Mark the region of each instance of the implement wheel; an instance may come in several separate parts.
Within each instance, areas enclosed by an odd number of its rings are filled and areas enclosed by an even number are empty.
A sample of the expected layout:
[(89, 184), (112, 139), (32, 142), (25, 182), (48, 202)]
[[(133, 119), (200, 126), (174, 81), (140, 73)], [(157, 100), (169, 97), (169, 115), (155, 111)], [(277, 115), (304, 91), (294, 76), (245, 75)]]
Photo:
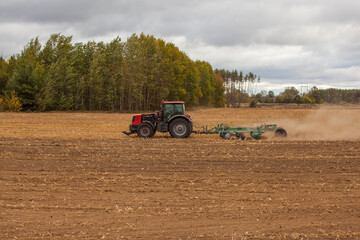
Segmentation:
[(146, 138), (151, 138), (155, 133), (155, 131), (150, 124), (146, 123), (142, 123), (138, 126), (137, 131), (137, 133), (139, 137)]
[(281, 128), (277, 128), (275, 131), (275, 137), (282, 138), (283, 138), (287, 137), (287, 133), (285, 129)]
[(223, 139), (229, 140), (231, 138), (232, 134), (229, 132), (220, 132), (220, 137), (225, 138)]
[(192, 127), (190, 122), (182, 118), (177, 118), (170, 122), (169, 126), (169, 130), (170, 134), (173, 138), (186, 138), (190, 136)]
[(237, 136), (239, 140), (246, 140), (246, 138), (244, 134), (242, 133), (237, 132), (236, 135)]

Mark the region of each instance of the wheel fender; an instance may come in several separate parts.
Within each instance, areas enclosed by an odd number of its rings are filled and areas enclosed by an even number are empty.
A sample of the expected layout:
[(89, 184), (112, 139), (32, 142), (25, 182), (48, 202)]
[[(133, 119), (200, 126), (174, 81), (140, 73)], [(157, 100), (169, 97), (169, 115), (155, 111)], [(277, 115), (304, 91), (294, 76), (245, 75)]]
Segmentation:
[(152, 122), (148, 121), (143, 121), (143, 123), (147, 123), (151, 126), (152, 126), (153, 129), (156, 130), (156, 127)]
[(192, 123), (192, 120), (187, 117), (183, 115), (178, 115), (171, 117), (168, 121), (169, 123), (175, 119), (180, 118), (182, 118), (188, 121), (190, 122), (188, 123)]
[(192, 120), (188, 118), (185, 116), (179, 115), (181, 116), (175, 116), (169, 119), (168, 123), (170, 124), (167, 126), (171, 126), (170, 125), (173, 120), (181, 118), (187, 120), (189, 124), (191, 133), (193, 130), (193, 124)]

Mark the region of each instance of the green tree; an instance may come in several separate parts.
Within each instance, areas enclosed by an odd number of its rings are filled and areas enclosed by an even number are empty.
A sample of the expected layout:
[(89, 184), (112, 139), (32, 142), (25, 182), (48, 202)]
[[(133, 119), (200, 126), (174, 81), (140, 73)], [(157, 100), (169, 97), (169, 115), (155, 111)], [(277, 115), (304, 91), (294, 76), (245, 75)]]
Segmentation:
[(204, 105), (209, 106), (212, 102), (212, 97), (214, 90), (214, 86), (216, 79), (215, 73), (209, 63), (204, 61), (199, 61), (199, 60), (195, 62), (195, 63), (198, 70), (199, 71), (200, 79), (199, 85), (202, 93), (202, 96), (199, 101), (200, 105)]
[(225, 87), (223, 81), (224, 81), (220, 73), (218, 73), (217, 72), (216, 77), (213, 87), (214, 87), (213, 97), (212, 95), (213, 103), (214, 107), (224, 107), (224, 106), (226, 102), (225, 91)]
[[(154, 36), (150, 35), (141, 34), (139, 38), (142, 51), (143, 55), (142, 68), (142, 72), (144, 79), (144, 84), (142, 87), (142, 93), (143, 99), (141, 104), (143, 109), (149, 110), (154, 105), (156, 100), (155, 95), (161, 85), (162, 80), (169, 81), (162, 78), (162, 74), (164, 70), (161, 65), (162, 63), (162, 58), (159, 47), (161, 40), (157, 40)], [(158, 105), (159, 103), (157, 100), (156, 104)]]
[(166, 87), (163, 92), (167, 94), (164, 99), (173, 100), (184, 100), (187, 93), (184, 81), (186, 77), (184, 73), (185, 66), (182, 60), (183, 54), (173, 43), (167, 43), (163, 49), (162, 54), (163, 59), (162, 64), (164, 68), (162, 72), (167, 76), (167, 79), (163, 79), (163, 83)]
[(314, 99), (306, 94), (302, 96), (301, 99), (302, 103), (308, 104), (312, 104), (316, 103), (315, 99)]
[(105, 46), (102, 42), (98, 44), (97, 49), (93, 55), (92, 61), (89, 70), (88, 80), (89, 92), (89, 110), (102, 110), (105, 104), (103, 97), (104, 87), (106, 87), (109, 74), (109, 72), (106, 66), (106, 59)]
[(186, 93), (185, 100), (188, 106), (198, 106), (199, 104), (199, 98), (202, 97), (201, 89), (199, 85), (200, 79), (199, 73), (196, 67), (194, 62), (191, 59), (184, 55), (183, 57), (184, 71), (185, 78), (184, 81), (184, 87), (186, 91)]
[(48, 110), (72, 110), (77, 109), (75, 98), (76, 98), (78, 91), (78, 81), (74, 66), (73, 55), (74, 46), (71, 44), (72, 36), (68, 37), (58, 34), (53, 34), (47, 42), (42, 52), (42, 56), (47, 66), (45, 93), (44, 108)]
[(7, 68), (8, 65), (6, 61), (1, 57), (0, 58), (0, 93), (4, 91), (6, 87), (9, 77), (8, 75)]
[(89, 88), (89, 109), (94, 110), (120, 110), (121, 101), (124, 90), (122, 86), (123, 63), (123, 59), (122, 55), (123, 51), (123, 45), (121, 42), (120, 38), (117, 38), (108, 44), (100, 43), (97, 48), (93, 56), (89, 71), (89, 80), (88, 84)]
[(315, 85), (313, 88), (312, 87), (309, 93), (309, 97), (314, 99), (317, 104), (319, 104), (323, 103), (323, 100), (321, 96), (321, 92), (319, 90)]
[(299, 91), (294, 87), (288, 87), (290, 88), (286, 88), (284, 92), (280, 93), (280, 96), (282, 96), (281, 101), (283, 103), (294, 103), (295, 98), (298, 94), (299, 96)]
[(294, 99), (294, 103), (299, 104), (303, 103), (302, 100), (301, 96), (300, 95), (296, 95)]
[(265, 102), (267, 103), (271, 103), (275, 102), (275, 96), (274, 92), (270, 90), (267, 95), (266, 97), (265, 95)]
[(44, 88), (45, 68), (44, 64), (40, 57), (41, 45), (37, 37), (29, 42), (25, 47), (21, 54), (16, 56), (16, 63), (14, 64), (12, 73), (7, 85), (7, 89), (10, 91), (15, 90), (20, 98), (22, 99), (22, 108), (25, 110), (37, 110), (42, 103), (42, 96)]
[(110, 104), (111, 101), (111, 110), (123, 110), (121, 109), (123, 98), (124, 92), (124, 88), (123, 84), (124, 80), (124, 61), (123, 57), (124, 45), (119, 37), (109, 43), (106, 47), (106, 62), (108, 67), (110, 71), (109, 78), (109, 87), (107, 91), (107, 100)]
[(93, 60), (93, 56), (97, 48), (97, 43), (93, 41), (90, 41), (85, 44), (81, 43), (77, 43), (74, 45), (73, 56), (73, 65), (74, 73), (76, 76), (78, 88), (77, 87), (77, 92), (75, 100), (75, 104), (77, 105), (79, 109), (90, 110), (90, 91), (89, 78), (90, 67)]

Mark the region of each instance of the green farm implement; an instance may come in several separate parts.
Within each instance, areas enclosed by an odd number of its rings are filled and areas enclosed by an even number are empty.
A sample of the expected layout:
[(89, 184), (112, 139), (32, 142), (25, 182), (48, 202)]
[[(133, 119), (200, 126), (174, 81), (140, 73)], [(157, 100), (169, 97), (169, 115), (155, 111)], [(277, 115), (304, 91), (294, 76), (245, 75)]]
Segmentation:
[(261, 136), (267, 132), (274, 132), (275, 136), (278, 137), (284, 137), (288, 136), (286, 130), (282, 128), (278, 128), (276, 124), (265, 124), (255, 127), (230, 127), (224, 124), (221, 124), (216, 127), (208, 128), (208, 126), (203, 126), (201, 131), (194, 131), (194, 133), (203, 134), (218, 134), (225, 139), (229, 139), (232, 137), (230, 136), (235, 136), (240, 139), (244, 140), (248, 137), (254, 138), (255, 139), (259, 139), (260, 137)]

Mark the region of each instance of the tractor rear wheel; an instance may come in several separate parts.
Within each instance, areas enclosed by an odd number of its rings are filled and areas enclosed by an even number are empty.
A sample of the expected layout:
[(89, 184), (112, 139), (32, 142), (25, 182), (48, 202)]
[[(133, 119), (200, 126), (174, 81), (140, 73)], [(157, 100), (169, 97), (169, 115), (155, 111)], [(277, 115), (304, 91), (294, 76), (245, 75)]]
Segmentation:
[(150, 124), (146, 123), (142, 123), (138, 126), (137, 131), (137, 133), (139, 137), (146, 138), (151, 138), (155, 133), (155, 131)]
[(170, 122), (169, 127), (169, 131), (171, 136), (175, 138), (186, 138), (190, 136), (192, 127), (190, 122), (182, 118), (177, 118)]
[(275, 131), (275, 137), (277, 137), (282, 138), (287, 137), (287, 133), (285, 129), (281, 128), (277, 128)]

